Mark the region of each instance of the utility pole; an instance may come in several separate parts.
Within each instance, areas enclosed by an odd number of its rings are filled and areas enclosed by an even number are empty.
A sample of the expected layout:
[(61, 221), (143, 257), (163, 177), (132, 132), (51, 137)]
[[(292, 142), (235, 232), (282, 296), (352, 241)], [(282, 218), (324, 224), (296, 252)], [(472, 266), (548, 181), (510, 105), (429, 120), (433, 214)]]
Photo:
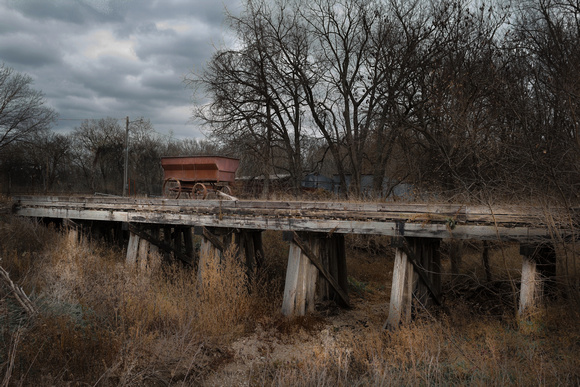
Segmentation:
[(128, 184), (128, 168), (129, 136), (129, 116), (127, 116), (126, 119), (126, 123), (125, 144), (125, 150), (124, 171), (123, 193), (123, 197), (127, 196)]

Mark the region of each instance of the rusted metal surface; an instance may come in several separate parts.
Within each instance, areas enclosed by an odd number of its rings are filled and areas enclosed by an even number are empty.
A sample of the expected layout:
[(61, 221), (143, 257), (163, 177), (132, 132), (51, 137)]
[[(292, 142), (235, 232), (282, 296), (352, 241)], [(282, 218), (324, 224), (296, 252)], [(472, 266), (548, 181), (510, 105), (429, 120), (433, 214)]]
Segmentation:
[(164, 183), (163, 188), (164, 196), (176, 199), (180, 197), (184, 194), (190, 197), (203, 199), (207, 197), (208, 192), (217, 191), (222, 191), (227, 194), (233, 193), (230, 186), (235, 180), (235, 173), (239, 165), (239, 159), (221, 156), (179, 156), (175, 157), (161, 157), (161, 163), (164, 173)]
[(212, 182), (233, 183), (235, 179), (235, 173), (239, 165), (239, 159), (220, 156), (185, 156), (181, 157), (162, 157), (161, 162), (164, 172), (164, 179), (173, 178), (185, 182)]

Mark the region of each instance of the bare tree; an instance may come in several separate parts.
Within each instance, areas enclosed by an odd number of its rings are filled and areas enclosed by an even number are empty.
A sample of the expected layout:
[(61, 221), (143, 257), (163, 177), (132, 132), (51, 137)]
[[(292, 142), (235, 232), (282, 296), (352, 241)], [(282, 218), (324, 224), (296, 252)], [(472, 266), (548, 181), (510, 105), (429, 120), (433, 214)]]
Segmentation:
[(74, 147), (74, 155), (73, 159), (84, 177), (87, 185), (92, 191), (101, 191), (119, 194), (122, 188), (123, 180), (125, 131), (116, 118), (109, 118), (94, 120), (85, 120), (73, 131)]
[(0, 67), (0, 150), (9, 144), (29, 138), (33, 134), (47, 129), (53, 124), (56, 119), (56, 113), (51, 109), (44, 105), (45, 101), (42, 93), (31, 88), (32, 78), (27, 75), (18, 73), (11, 68), (2, 64)]
[(260, 172), (265, 176), (264, 195), (268, 196), (268, 176), (279, 171), (288, 172), (293, 177), (295, 193), (299, 190), (303, 174), (302, 143), (304, 128), (302, 124), (302, 110), (303, 99), (299, 80), (294, 70), (297, 62), (304, 60), (307, 54), (304, 36), (298, 28), (296, 10), (289, 8), (284, 0), (272, 3), (261, 0), (248, 0), (244, 14), (238, 17), (229, 15), (230, 22), (240, 42), (241, 49), (219, 51), (213, 57), (204, 73), (188, 80), (191, 85), (201, 87), (206, 91), (211, 102), (195, 111), (194, 115), (210, 125), (212, 135), (228, 142), (234, 142), (262, 166)]

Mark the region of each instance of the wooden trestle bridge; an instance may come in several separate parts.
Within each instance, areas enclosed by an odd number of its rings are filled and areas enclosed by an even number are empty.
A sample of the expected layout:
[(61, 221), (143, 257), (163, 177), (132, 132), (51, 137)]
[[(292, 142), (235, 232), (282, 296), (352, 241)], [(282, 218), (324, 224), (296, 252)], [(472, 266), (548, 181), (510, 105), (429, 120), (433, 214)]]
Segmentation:
[[(520, 298), (520, 312), (524, 312), (533, 302), (540, 273), (536, 262), (549, 262), (555, 266), (555, 254), (551, 239), (555, 232), (565, 234), (557, 223), (545, 221), (553, 218), (542, 209), (534, 207), (492, 207), (451, 204), (421, 204), (230, 200), (186, 200), (142, 198), (45, 196), (22, 196), (13, 198), (13, 211), (18, 216), (64, 219), (90, 225), (91, 230), (106, 234), (125, 223), (129, 231), (127, 262), (146, 266), (148, 253), (154, 250), (172, 252), (174, 256), (203, 270), (208, 252), (220, 254), (233, 242), (246, 263), (249, 276), (264, 257), (261, 236), (264, 230), (284, 231), (290, 245), (282, 311), (285, 315), (301, 315), (313, 310), (316, 300), (334, 299), (344, 306), (349, 306), (344, 234), (390, 235), (396, 252), (388, 319), (385, 326), (395, 327), (410, 317), (412, 295), (426, 302), (440, 303), (441, 287), (441, 271), (439, 246), (442, 239), (471, 239), (520, 242), (523, 259)], [(194, 260), (193, 233), (201, 236), (200, 258)]]

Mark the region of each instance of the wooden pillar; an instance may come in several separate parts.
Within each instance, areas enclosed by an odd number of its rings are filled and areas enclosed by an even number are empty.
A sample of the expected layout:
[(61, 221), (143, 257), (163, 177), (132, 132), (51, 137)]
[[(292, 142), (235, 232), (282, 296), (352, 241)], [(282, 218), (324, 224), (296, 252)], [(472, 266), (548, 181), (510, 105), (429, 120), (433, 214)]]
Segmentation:
[(451, 266), (451, 275), (455, 275), (459, 274), (462, 259), (463, 251), (463, 240), (451, 240), (449, 244), (449, 254)]
[(140, 238), (135, 234), (131, 232), (130, 232), (128, 245), (127, 249), (126, 260), (126, 264), (131, 265), (135, 265), (137, 262), (139, 243)]
[(489, 246), (489, 242), (484, 240), (483, 245), (482, 260), (485, 272), (487, 282), (492, 282), (492, 275), (489, 257), (489, 252), (490, 248)]
[(219, 265), (221, 261), (222, 252), (224, 251), (225, 247), (223, 240), (223, 235), (215, 235), (220, 233), (220, 229), (210, 229), (203, 227), (196, 227), (195, 232), (201, 236), (201, 241), (199, 255), (197, 276), (198, 276), (199, 285), (203, 287), (204, 279), (208, 272), (208, 268), (213, 268)]
[(523, 255), (520, 297), (518, 313), (521, 317), (534, 310), (537, 305), (537, 298), (540, 292), (539, 287), (540, 283), (536, 263), (531, 257)]
[(185, 250), (185, 254), (189, 259), (189, 263), (192, 263), (194, 260), (194, 255), (193, 236), (191, 227), (183, 227), (181, 230), (183, 237), (184, 244)]
[(139, 267), (140, 270), (146, 270), (148, 263), (148, 257), (150, 244), (147, 240), (143, 239), (139, 239), (139, 246), (137, 260)]
[(145, 270), (149, 263), (149, 253), (157, 249), (148, 240), (141, 238), (136, 234), (131, 231), (129, 235), (129, 240), (127, 249), (126, 260), (126, 264), (132, 266), (138, 266), (140, 270)]
[(523, 257), (522, 266), (522, 273), (520, 289), (520, 298), (518, 311), (519, 317), (524, 317), (528, 314), (532, 313), (538, 305), (545, 287), (545, 281), (555, 275), (555, 252), (552, 244), (537, 245), (522, 244), (520, 247), (520, 253)]
[[(428, 238), (407, 238), (411, 249), (415, 255), (416, 263), (424, 273), (426, 278), (430, 283), (432, 290), (436, 293), (435, 296), (439, 296), (441, 292), (441, 270), (439, 246), (440, 246), (440, 239)], [(432, 304), (433, 299), (429, 289), (429, 284), (419, 280), (418, 273), (414, 277), (415, 284), (413, 290), (415, 296), (423, 306), (427, 307)]]
[(300, 247), (292, 240), (290, 244), (289, 254), (285, 285), (282, 313), (287, 316), (296, 315), (305, 315), (305, 313), (314, 311), (316, 280), (318, 276), (318, 270), (305, 255)]
[(344, 239), (342, 235), (330, 235), (318, 233), (303, 233), (299, 235), (294, 232), (285, 237), (290, 240), (290, 246), (282, 310), (283, 315), (303, 315), (308, 312), (314, 311), (315, 302), (319, 299), (332, 299), (345, 306), (349, 307)]
[(79, 225), (73, 221), (65, 218), (62, 225), (65, 227), (67, 237), (67, 241), (70, 246), (75, 246), (78, 244), (79, 238)]
[(396, 329), (401, 322), (406, 323), (412, 319), (413, 296), (424, 307), (428, 307), (434, 299), (439, 304), (439, 298), (441, 291), (441, 271), (439, 247), (440, 239), (424, 238), (409, 238), (405, 239), (401, 238), (392, 242), (396, 248), (388, 318), (383, 328)]
[[(160, 227), (158, 226), (153, 226), (151, 229), (151, 233), (152, 237), (158, 241), (160, 236)], [(149, 249), (150, 253), (157, 254), (159, 254), (160, 253), (159, 248), (158, 246), (152, 243), (150, 243)]]
[(388, 317), (384, 327), (391, 329), (397, 328), (401, 322), (408, 323), (411, 318), (412, 295), (414, 280), (414, 270), (413, 265), (409, 262), (407, 254), (399, 248), (395, 248), (395, 260), (394, 264)]

